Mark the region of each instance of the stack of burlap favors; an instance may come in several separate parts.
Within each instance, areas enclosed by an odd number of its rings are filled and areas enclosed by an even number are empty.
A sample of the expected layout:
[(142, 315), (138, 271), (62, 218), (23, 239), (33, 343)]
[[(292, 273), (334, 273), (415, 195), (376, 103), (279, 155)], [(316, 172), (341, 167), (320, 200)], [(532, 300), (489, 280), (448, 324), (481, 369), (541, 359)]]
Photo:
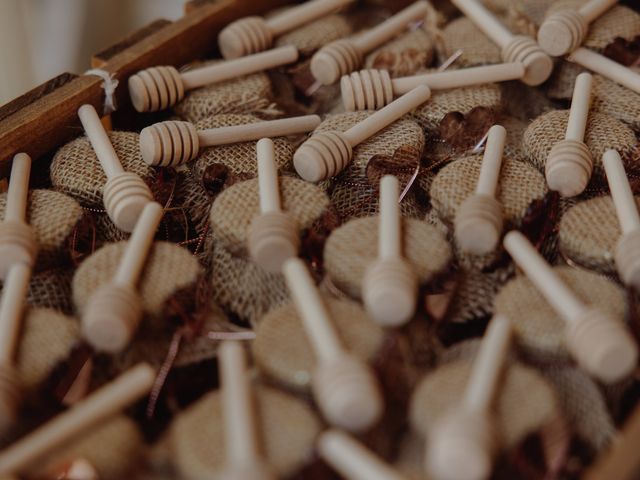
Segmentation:
[[(55, 151), (45, 183), (24, 178), (23, 156), (16, 156), (7, 194), (0, 195), (0, 335), (7, 352), (0, 355), (0, 478), (200, 479), (211, 478), (294, 479), (448, 479), (580, 477), (606, 454), (637, 402), (637, 344), (629, 329), (637, 315), (638, 256), (632, 240), (640, 229), (637, 203), (640, 122), (639, 9), (598, 0), (460, 0), (410, 3), (313, 0), (228, 24), (217, 37), (222, 58), (201, 59), (187, 66), (152, 66), (121, 82), (144, 124), (149, 110), (162, 120), (138, 132), (106, 131), (89, 105), (78, 111), (85, 133)], [(584, 34), (570, 52), (553, 58), (536, 42), (539, 31), (559, 25), (557, 14), (573, 20), (571, 35)], [(578, 48), (600, 55), (591, 64), (574, 53)]]

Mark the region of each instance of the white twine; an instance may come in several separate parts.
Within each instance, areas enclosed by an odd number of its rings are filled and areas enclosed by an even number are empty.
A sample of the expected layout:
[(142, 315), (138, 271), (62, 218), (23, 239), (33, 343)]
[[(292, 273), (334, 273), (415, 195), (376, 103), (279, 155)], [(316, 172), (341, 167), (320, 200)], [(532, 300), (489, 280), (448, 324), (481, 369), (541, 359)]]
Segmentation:
[(108, 115), (115, 111), (117, 108), (115, 96), (115, 91), (119, 83), (114, 74), (108, 72), (102, 69), (96, 69), (86, 70), (85, 75), (95, 75), (101, 77), (103, 80), (102, 87), (105, 93), (104, 110), (102, 115)]

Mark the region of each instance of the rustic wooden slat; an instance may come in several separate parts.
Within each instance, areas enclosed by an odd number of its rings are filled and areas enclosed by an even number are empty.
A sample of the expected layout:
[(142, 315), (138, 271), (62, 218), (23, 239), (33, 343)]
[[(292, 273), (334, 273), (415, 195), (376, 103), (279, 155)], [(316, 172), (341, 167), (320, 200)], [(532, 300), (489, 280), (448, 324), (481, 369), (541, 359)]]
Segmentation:
[[(204, 5), (178, 20), (147, 36), (111, 57), (101, 68), (110, 73), (121, 83), (115, 94), (119, 105), (129, 104), (126, 82), (129, 76), (141, 69), (160, 64), (181, 65), (200, 57), (215, 49), (217, 33), (229, 22), (247, 15), (260, 14), (272, 8), (285, 4), (287, 0), (264, 0), (259, 3), (248, 0), (222, 0), (213, 4)], [(12, 112), (0, 121), (0, 178), (7, 176), (11, 156), (24, 150), (35, 159), (61, 145), (80, 132), (76, 111), (83, 103), (90, 103), (101, 112), (103, 103), (102, 78), (90, 75), (78, 77), (17, 110), (13, 108)]]

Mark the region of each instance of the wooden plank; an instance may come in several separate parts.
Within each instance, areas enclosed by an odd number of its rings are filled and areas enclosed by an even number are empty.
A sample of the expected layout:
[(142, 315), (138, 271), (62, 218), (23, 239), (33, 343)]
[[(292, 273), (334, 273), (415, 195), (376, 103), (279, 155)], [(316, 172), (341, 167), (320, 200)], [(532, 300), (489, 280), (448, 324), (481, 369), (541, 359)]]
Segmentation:
[[(101, 67), (121, 83), (115, 94), (119, 105), (129, 105), (126, 83), (129, 76), (141, 69), (160, 64), (180, 65), (201, 57), (215, 48), (217, 34), (226, 24), (240, 17), (262, 13), (277, 6), (285, 4), (286, 0), (265, 0), (259, 3), (248, 0), (222, 0), (213, 4), (203, 5), (182, 18), (142, 38), (136, 43), (117, 53)], [(0, 121), (0, 178), (7, 176), (11, 156), (23, 150), (35, 159), (59, 146), (81, 132), (76, 113), (78, 108), (85, 103), (93, 104), (99, 112), (103, 104), (102, 78), (90, 75), (75, 78), (18, 110), (14, 106), (9, 114)]]
[(158, 19), (148, 25), (129, 35), (119, 42), (95, 54), (91, 58), (91, 64), (92, 68), (102, 68), (111, 58), (137, 43), (143, 39), (160, 30), (171, 23), (169, 20), (163, 19)]
[(638, 406), (627, 421), (619, 435), (615, 437), (609, 451), (605, 452), (597, 461), (595, 465), (583, 476), (583, 480), (635, 480), (640, 478), (640, 455), (638, 455), (638, 447), (640, 444), (640, 406)]

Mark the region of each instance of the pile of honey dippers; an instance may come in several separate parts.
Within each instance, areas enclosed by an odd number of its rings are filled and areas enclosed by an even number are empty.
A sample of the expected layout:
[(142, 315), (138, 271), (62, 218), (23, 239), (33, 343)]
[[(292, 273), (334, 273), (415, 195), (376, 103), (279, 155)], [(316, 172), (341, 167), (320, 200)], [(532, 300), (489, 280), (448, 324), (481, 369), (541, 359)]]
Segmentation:
[[(181, 344), (162, 342), (161, 361), (131, 362), (120, 372), (110, 363), (134, 350), (148, 332), (148, 286), (161, 280), (145, 274), (166, 226), (167, 202), (158, 198), (157, 186), (128, 168), (95, 108), (84, 104), (77, 113), (96, 160), (92, 172), (105, 178), (99, 192), (109, 224), (121, 235), (93, 244), (73, 280), (77, 335), (42, 378), (25, 390), (20, 353), (32, 276), (42, 247), (29, 217), (31, 159), (24, 152), (14, 156), (0, 231), (0, 343), (0, 478), (117, 479), (88, 454), (68, 453), (115, 418), (134, 419), (146, 436), (127, 454), (125, 445), (103, 441), (97, 449), (135, 457), (128, 478), (218, 478), (222, 479), (337, 478), (356, 480), (527, 478), (574, 478), (611, 447), (616, 428), (607, 411), (614, 400), (635, 406), (638, 343), (627, 318), (635, 319), (633, 297), (640, 288), (640, 219), (633, 181), (624, 170), (640, 159), (611, 147), (596, 155), (589, 145), (598, 132), (589, 133), (595, 74), (627, 89), (629, 97), (640, 95), (640, 73), (584, 46), (591, 24), (620, 6), (613, 0), (591, 0), (546, 14), (535, 36), (515, 33), (481, 0), (450, 1), (500, 51), (502, 63), (458, 67), (455, 60), (436, 71), (423, 64), (418, 74), (398, 76), (383, 68), (364, 68), (367, 56), (407, 33), (437, 23), (438, 11), (425, 0), (420, 0), (353, 36), (327, 41), (303, 62), (311, 96), (327, 90), (332, 110), (303, 115), (275, 114), (249, 123), (203, 128), (172, 113), (136, 134), (139, 164), (161, 175), (185, 171), (210, 149), (250, 144), (257, 175), (240, 175), (204, 201), (208, 218), (197, 245), (214, 243), (203, 255), (222, 251), (223, 224), (240, 232), (241, 244), (225, 246), (250, 282), (285, 285), (287, 297), (267, 306), (260, 292), (244, 292), (256, 319), (233, 309), (236, 292), (214, 307), (218, 293), (203, 292), (209, 307), (197, 315), (221, 314), (228, 331), (194, 333), (206, 339), (204, 358), (197, 367), (171, 370)], [(610, 198), (617, 236), (614, 251), (607, 255), (617, 271), (604, 277), (556, 254), (562, 233), (541, 239), (521, 218), (516, 222), (507, 192), (527, 189), (518, 168), (534, 170), (526, 159), (509, 160), (510, 126), (495, 120), (484, 126), (476, 144), (461, 151), (427, 141), (415, 171), (364, 159), (377, 215), (338, 216), (311, 248), (309, 238), (322, 219), (316, 213), (301, 226), (302, 198), (325, 198), (336, 185), (356, 189), (346, 178), (364, 144), (391, 130), (400, 136), (418, 109), (429, 109), (437, 94), (504, 82), (538, 89), (569, 63), (586, 70), (575, 76), (564, 132), (550, 145), (542, 168), (544, 199), (555, 202), (562, 215), (601, 196)], [(267, 16), (241, 18), (224, 27), (217, 39), (222, 59), (180, 70), (173, 66), (156, 66), (135, 73), (124, 86), (138, 115), (168, 110), (200, 90), (266, 71), (290, 74), (302, 55), (294, 45), (277, 45), (277, 38), (355, 7), (352, 0), (312, 0)], [(493, 304), (492, 315), (448, 325), (445, 313), (455, 299), (443, 285), (466, 262), (480, 262), (477, 277), (503, 274), (494, 293), (480, 292), (481, 302)], [(582, 457), (571, 432), (591, 412), (574, 409), (587, 390), (612, 430)], [(473, 165), (473, 175), (452, 172), (452, 195), (463, 196), (448, 223), (437, 217), (447, 200), (434, 195), (446, 169), (460, 161)], [(422, 194), (432, 213), (417, 219), (403, 214), (408, 194), (419, 189), (422, 170), (428, 171), (430, 186)], [(65, 401), (41, 418), (32, 418), (34, 399), (46, 389), (58, 388), (65, 377)], [(525, 398), (549, 395), (551, 407), (513, 435), (508, 432), (529, 407)], [(586, 386), (571, 398), (546, 376), (556, 363)], [(107, 276), (95, 272), (104, 265), (94, 258), (119, 239), (122, 247)], [(558, 320), (547, 338), (536, 337), (537, 306)], [(594, 299), (589, 290), (615, 291), (614, 310)], [(187, 401), (169, 398), (191, 381), (200, 385)], [(282, 168), (280, 137), (295, 145)], [(608, 192), (590, 190), (596, 174), (607, 180)], [(81, 292), (81, 273), (96, 284)], [(204, 278), (217, 273), (215, 264), (203, 265)], [(446, 372), (448, 361), (464, 364), (463, 370)], [(431, 31), (434, 43), (442, 40), (442, 24)], [(71, 356), (81, 357), (83, 368), (69, 368)], [(335, 118), (348, 118), (346, 130), (336, 128)], [(366, 342), (375, 343), (376, 355), (364, 354)], [(289, 406), (270, 417), (278, 401)], [(288, 362), (287, 351), (305, 358)], [(433, 139), (433, 132), (423, 131), (421, 141)], [(517, 289), (526, 300), (513, 301)]]

